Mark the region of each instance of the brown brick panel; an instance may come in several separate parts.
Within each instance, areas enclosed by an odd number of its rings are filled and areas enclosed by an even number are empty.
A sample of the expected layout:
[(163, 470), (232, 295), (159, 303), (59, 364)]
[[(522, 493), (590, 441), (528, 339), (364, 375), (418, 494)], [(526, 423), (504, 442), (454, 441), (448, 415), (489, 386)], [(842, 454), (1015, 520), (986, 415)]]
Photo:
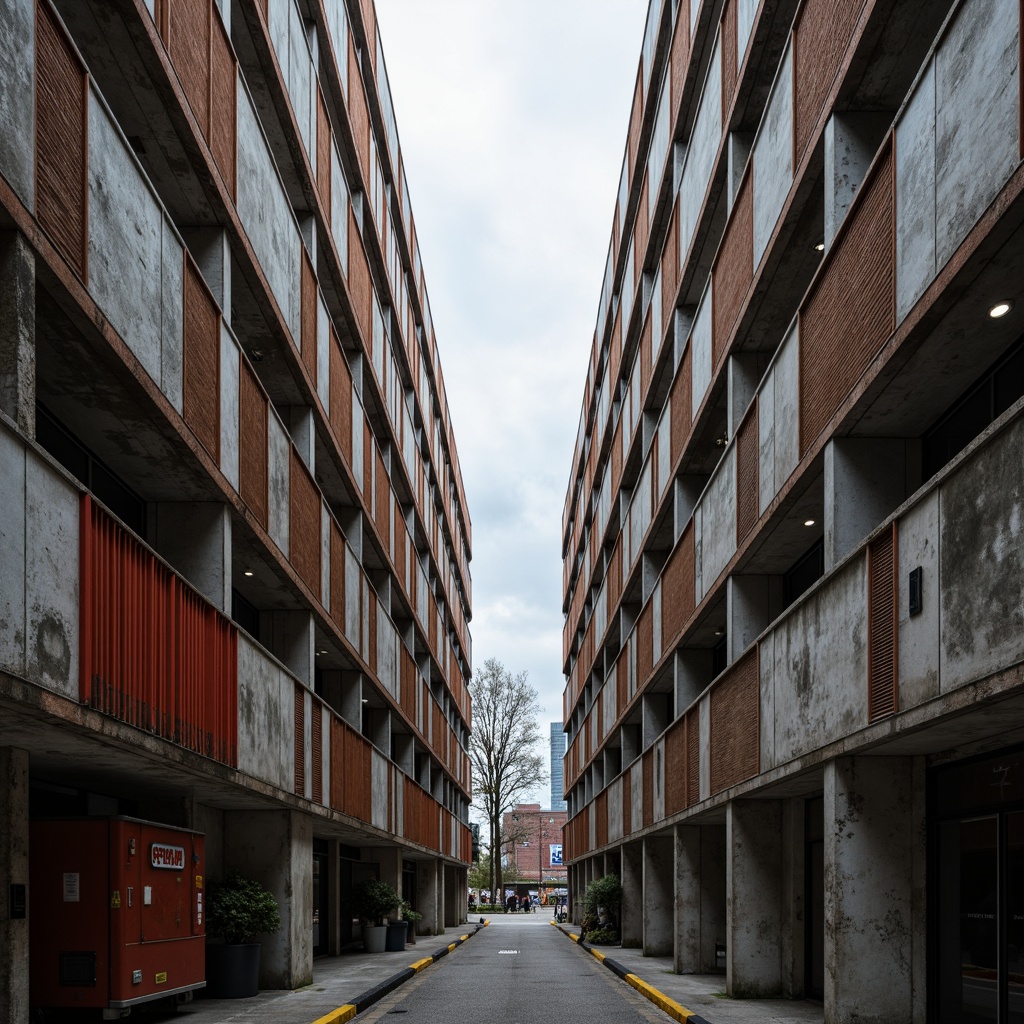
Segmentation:
[(372, 311), (373, 291), (368, 262), (354, 215), (350, 208), (349, 215), (348, 240), (348, 284), (357, 324), (368, 351), (372, 338)]
[(670, 462), (672, 466), (676, 465), (682, 453), (691, 427), (692, 415), (691, 353), (690, 344), (687, 345), (674, 380), (670, 397), (671, 441)]
[(322, 89), (318, 87), (317, 92), (316, 174), (316, 182), (321, 201), (326, 211), (331, 212), (332, 165), (332, 134), (330, 120)]
[(759, 510), (759, 448), (758, 405), (755, 399), (736, 434), (736, 484), (737, 488), (736, 505), (737, 545), (739, 545), (757, 522)]
[(202, 131), (208, 138), (210, 122), (210, 45), (212, 13), (212, 0), (164, 0), (166, 12), (166, 48), (192, 112)]
[(637, 682), (638, 688), (642, 687), (650, 675), (653, 668), (653, 602), (648, 600), (639, 617), (636, 630), (637, 644)]
[(319, 598), (321, 587), (321, 498), (315, 483), (295, 449), (291, 448), (290, 472), (289, 541), (289, 561), (315, 596)]
[(752, 279), (753, 271), (752, 209), (752, 176), (748, 170), (738, 193), (715, 264), (712, 276), (712, 358), (715, 369), (720, 365), (727, 351), (729, 339)]
[(620, 535), (616, 540), (609, 563), (607, 591), (608, 601), (608, 607), (610, 611), (618, 606), (622, 588), (622, 540)]
[(378, 535), (386, 549), (390, 547), (390, 530), (392, 493), (390, 487), (388, 475), (379, 449), (375, 449), (375, 459), (376, 463), (375, 480), (376, 493), (374, 507), (374, 518)]
[(608, 379), (612, 387), (616, 387), (621, 366), (622, 348), (622, 338), (621, 307), (616, 311), (611, 333), (609, 345), (609, 364)]
[(364, 420), (363, 429), (363, 469), (362, 492), (367, 503), (372, 509), (373, 499), (375, 495), (373, 487), (373, 475), (375, 463), (375, 444), (369, 422)]
[(862, 0), (805, 0), (794, 24), (794, 156), (794, 167), (800, 161), (841, 64), (863, 4)]
[(640, 278), (644, 266), (649, 230), (649, 216), (648, 177), (645, 171), (641, 184), (639, 201), (634, 229), (634, 285)]
[(345, 567), (346, 559), (345, 554), (346, 548), (344, 536), (333, 518), (331, 522), (330, 573), (330, 611), (331, 617), (341, 630), (345, 631)]
[(893, 714), (897, 709), (898, 679), (898, 593), (896, 585), (897, 545), (896, 522), (868, 545), (867, 552), (868, 584), (868, 721), (872, 722)]
[(251, 366), (245, 358), (240, 355), (239, 364), (239, 494), (259, 523), (266, 529), (268, 510), (268, 400)]
[(622, 459), (622, 443), (623, 419), (621, 415), (613, 433), (610, 456), (611, 474), (611, 494), (617, 496), (621, 482), (623, 466)]
[(665, 735), (665, 810), (667, 816), (681, 811), (687, 806), (686, 791), (686, 717), (680, 717), (672, 725)]
[(700, 801), (700, 744), (699, 709), (695, 707), (686, 714), (686, 749), (687, 757), (686, 782), (687, 806), (692, 806)]
[(642, 820), (643, 828), (651, 825), (654, 820), (654, 753), (653, 749), (649, 749), (642, 756), (642, 783), (643, 799)]
[(641, 395), (646, 396), (652, 373), (652, 322), (649, 316), (645, 323), (641, 337), (640, 343), (641, 379)]
[(357, 57), (351, 32), (348, 47), (348, 110), (358, 158), (362, 167), (364, 180), (369, 180), (370, 167), (369, 152), (369, 114)]
[(63, 257), (84, 281), (87, 275), (87, 108), (88, 85), (86, 71), (48, 4), (40, 1), (36, 5), (36, 89), (35, 93), (36, 167), (36, 217)]
[(830, 255), (829, 262), (799, 314), (800, 362), (800, 453), (805, 454), (894, 329), (893, 162), (890, 148), (876, 165), (870, 181), (866, 182)]
[(306, 772), (305, 749), (305, 712), (304, 689), (300, 684), (296, 683), (294, 687), (294, 792), (300, 797), (304, 796)]
[(667, 562), (662, 574), (662, 628), (663, 646), (667, 646), (680, 632), (694, 610), (695, 581), (693, 528), (691, 520), (686, 527), (679, 541)]
[(312, 788), (312, 800), (318, 803), (323, 803), (323, 742), (322, 725), (323, 707), (319, 700), (314, 699), (312, 703), (311, 726)]
[(375, 65), (376, 43), (376, 20), (373, 0), (360, 0), (360, 8), (367, 41), (367, 51), (370, 56), (369, 63), (372, 69)]
[(212, 98), (208, 139), (215, 161), (232, 199), (236, 197), (236, 124), (237, 64), (230, 40), (219, 17), (213, 16), (211, 20), (211, 65), (210, 86)]
[(678, 201), (672, 213), (661, 259), (662, 317), (662, 334), (663, 338), (667, 327), (671, 325), (671, 319), (674, 314), (676, 303), (678, 280)]
[(737, 8), (737, 0), (726, 0), (723, 10), (721, 23), (722, 43), (722, 108), (725, 113), (730, 109), (738, 75)]
[(621, 716), (629, 700), (628, 678), (629, 665), (628, 656), (628, 647), (624, 645), (618, 656), (616, 664), (617, 708), (619, 715)]
[(631, 772), (627, 769), (622, 776), (622, 810), (623, 814), (622, 829), (622, 833), (624, 838), (629, 836), (632, 832), (632, 797)]
[(594, 803), (596, 848), (602, 848), (608, 844), (608, 797), (607, 790), (603, 790), (596, 798)]
[(715, 794), (756, 775), (759, 770), (759, 676), (757, 647), (756, 646), (728, 670), (712, 690), (710, 696), (711, 712), (711, 793)]
[(681, 99), (689, 57), (689, 29), (690, 23), (689, 4), (700, 0), (681, 0), (676, 17), (676, 24), (670, 53), (672, 109), (671, 123), (675, 124)]
[(352, 457), (352, 378), (332, 325), (331, 329), (330, 366), (330, 417), (331, 427), (344, 455), (351, 465)]
[(308, 253), (303, 245), (301, 264), (301, 302), (300, 325), (300, 348), (302, 361), (315, 389), (317, 381), (317, 281), (314, 269)]
[(214, 461), (219, 461), (220, 419), (220, 315), (219, 310), (192, 259), (186, 255), (184, 280), (183, 417)]
[(632, 178), (636, 165), (637, 154), (642, 123), (643, 107), (643, 86), (642, 67), (637, 73), (629, 126), (628, 143), (629, 165), (629, 176)]

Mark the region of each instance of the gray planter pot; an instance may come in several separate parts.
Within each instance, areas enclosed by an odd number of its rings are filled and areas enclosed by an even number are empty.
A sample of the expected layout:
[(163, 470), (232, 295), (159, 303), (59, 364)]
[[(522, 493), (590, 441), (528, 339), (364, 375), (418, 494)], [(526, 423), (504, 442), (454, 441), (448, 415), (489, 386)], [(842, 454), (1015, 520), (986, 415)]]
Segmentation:
[(407, 934), (407, 922), (403, 921), (389, 923), (386, 927), (386, 951), (403, 951), (405, 947)]
[(257, 995), (259, 990), (259, 980), (261, 945), (257, 943), (236, 945), (214, 944), (206, 946), (206, 985), (205, 994), (214, 998), (243, 998)]
[(366, 953), (379, 953), (385, 951), (387, 934), (387, 926), (368, 926), (363, 928), (363, 941)]

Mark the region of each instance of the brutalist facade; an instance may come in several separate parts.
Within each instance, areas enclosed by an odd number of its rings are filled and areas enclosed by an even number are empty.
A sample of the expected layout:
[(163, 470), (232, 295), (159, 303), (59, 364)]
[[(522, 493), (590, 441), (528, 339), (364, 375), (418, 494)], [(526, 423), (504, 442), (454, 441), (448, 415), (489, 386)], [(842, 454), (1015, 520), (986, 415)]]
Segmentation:
[(576, 902), (589, 880), (615, 870), (625, 885), (622, 939), (693, 973), (722, 970), (731, 996), (820, 998), (826, 1022), (1021, 1020), (1024, 829), (1024, 262), (1020, 3), (1009, 0), (652, 0), (648, 18), (564, 517), (567, 857)]
[(0, 805), (0, 1019), (28, 1021), (29, 932), (55, 923), (32, 920), (32, 822), (38, 819), (128, 815), (204, 833), (208, 876), (239, 867), (279, 895), (285, 925), (263, 943), (263, 985), (292, 988), (310, 981), (313, 956), (334, 953), (357, 937), (345, 896), (367, 874), (390, 880), (420, 912), (426, 934), (463, 919), (469, 832), (470, 525), (372, 0), (0, 0), (0, 755), (5, 783)]

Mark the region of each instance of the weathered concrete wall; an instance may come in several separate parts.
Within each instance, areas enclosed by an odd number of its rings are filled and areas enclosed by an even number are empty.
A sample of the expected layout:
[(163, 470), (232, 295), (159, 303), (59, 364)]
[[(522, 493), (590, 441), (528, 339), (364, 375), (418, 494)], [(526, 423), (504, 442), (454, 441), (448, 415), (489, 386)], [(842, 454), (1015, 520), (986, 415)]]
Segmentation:
[(34, 208), (34, 192), (35, 172), (34, 161), (35, 119), (34, 88), (35, 26), (35, 3), (31, 0), (0, 0), (0, 66), (5, 70), (0, 82), (0, 171), (29, 210)]
[(166, 503), (151, 503), (147, 508), (147, 539), (154, 549), (180, 573), (209, 601), (224, 614), (230, 615), (231, 603), (232, 524), (228, 506), (218, 502), (170, 502)]
[[(899, 705), (902, 710), (918, 705), (938, 695), (940, 650), (939, 563), (939, 493), (936, 489), (900, 518), (898, 539), (899, 623), (898, 645), (899, 663)], [(909, 574), (917, 567), (922, 568), (922, 611), (913, 617), (909, 612)]]
[(286, 557), (289, 552), (290, 482), (290, 463), (291, 443), (286, 429), (276, 414), (272, 410), (268, 415), (268, 533)]
[(672, 956), (674, 941), (674, 894), (673, 890), (674, 874), (674, 837), (647, 837), (643, 843), (643, 950), (645, 956)]
[(222, 321), (221, 333), (220, 384), (220, 469), (237, 492), (239, 486), (239, 397), (240, 347), (227, 323)]
[(793, 181), (793, 93), (791, 48), (788, 44), (778, 71), (772, 92), (753, 147), (753, 258), (755, 267), (760, 263)]
[(30, 437), (35, 437), (36, 370), (35, 260), (34, 253), (23, 235), (13, 231), (0, 233), (0, 410), (12, 419), (22, 433)]
[(691, 379), (691, 415), (695, 418), (710, 385), (712, 373), (711, 330), (711, 289), (709, 285), (705, 290), (695, 313), (690, 337)]
[(620, 930), (621, 946), (631, 948), (641, 948), (643, 944), (644, 912), (644, 854), (642, 842), (626, 843), (621, 849), (621, 882), (623, 891), (620, 918)]
[[(381, 829), (388, 829), (389, 760), (375, 749), (371, 753), (371, 823)], [(390, 740), (390, 730), (388, 736)]]
[[(332, 144), (331, 153), (332, 170), (331, 183), (331, 229), (342, 271), (347, 273), (348, 269), (347, 257), (348, 253), (348, 233), (350, 202), (342, 166), (336, 146)], [(348, 76), (342, 75), (343, 81)], [(339, 0), (338, 7), (343, 6)]]
[(675, 919), (674, 970), (678, 973), (703, 973), (717, 969), (716, 946), (726, 944), (726, 879), (725, 828), (721, 826), (680, 826), (675, 829), (675, 869), (674, 873)]
[(294, 783), (294, 681), (278, 664), (267, 657), (259, 646), (240, 633), (238, 639), (238, 767), (240, 771), (290, 792)]
[(624, 777), (620, 776), (609, 784), (607, 801), (608, 809), (608, 837), (610, 843), (620, 840), (623, 834), (623, 805), (622, 801)]
[(435, 935), (443, 930), (443, 912), (440, 903), (443, 887), (438, 877), (440, 865), (436, 859), (416, 862), (417, 911), (422, 915), (422, 919), (416, 924), (417, 935)]
[(799, 461), (799, 381), (798, 370), (799, 348), (796, 322), (787, 334), (763, 379), (758, 394), (759, 460), (759, 514), (764, 512), (792, 473)]
[(759, 5), (759, 0), (739, 0), (737, 7), (737, 18), (738, 64), (741, 64), (747, 47)]
[(708, 592), (736, 550), (736, 484), (735, 479), (736, 447), (733, 443), (720, 461), (700, 503), (699, 510), (699, 519), (695, 519), (695, 541), (699, 552), (701, 585), (700, 594), (701, 598)]
[(835, 112), (826, 123), (824, 138), (825, 193), (824, 214), (824, 242), (826, 250), (830, 248), (875, 156), (891, 125), (891, 115), (886, 112)]

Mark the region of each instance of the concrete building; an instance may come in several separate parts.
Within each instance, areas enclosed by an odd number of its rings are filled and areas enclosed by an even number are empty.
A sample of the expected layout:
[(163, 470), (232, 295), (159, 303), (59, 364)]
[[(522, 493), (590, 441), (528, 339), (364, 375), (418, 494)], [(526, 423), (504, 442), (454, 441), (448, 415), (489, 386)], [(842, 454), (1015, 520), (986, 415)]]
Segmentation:
[(503, 856), (505, 864), (514, 868), (517, 875), (522, 881), (517, 885), (520, 890), (530, 887), (537, 888), (539, 882), (546, 889), (565, 887), (567, 875), (563, 855), (563, 831), (568, 813), (554, 809), (543, 809), (539, 803), (517, 804), (502, 816)]
[(469, 830), (470, 525), (372, 0), (0, 0), (0, 765), (5, 783), (0, 802), (0, 1019), (16, 1024), (29, 1020), (30, 932), (57, 924), (31, 920), (32, 824), (38, 818), (128, 814), (206, 833), (206, 875), (241, 867), (278, 894), (285, 923), (263, 947), (263, 985), (289, 988), (310, 982), (313, 956), (337, 953), (354, 935), (345, 897), (353, 882), (372, 874), (393, 882), (420, 911), (425, 934), (464, 919)]
[(550, 805), (552, 809), (563, 811), (567, 810), (567, 804), (564, 798), (564, 758), (566, 750), (566, 739), (563, 722), (551, 722), (550, 727)]
[(624, 882), (623, 942), (673, 958), (679, 973), (724, 969), (731, 996), (821, 999), (825, 1021), (963, 1022), (1021, 1020), (1024, 897), (1024, 527), (1024, 261), (1020, 4), (986, 0), (652, 0), (646, 26), (564, 517), (567, 847), (571, 891), (577, 899), (591, 879), (613, 870)]

